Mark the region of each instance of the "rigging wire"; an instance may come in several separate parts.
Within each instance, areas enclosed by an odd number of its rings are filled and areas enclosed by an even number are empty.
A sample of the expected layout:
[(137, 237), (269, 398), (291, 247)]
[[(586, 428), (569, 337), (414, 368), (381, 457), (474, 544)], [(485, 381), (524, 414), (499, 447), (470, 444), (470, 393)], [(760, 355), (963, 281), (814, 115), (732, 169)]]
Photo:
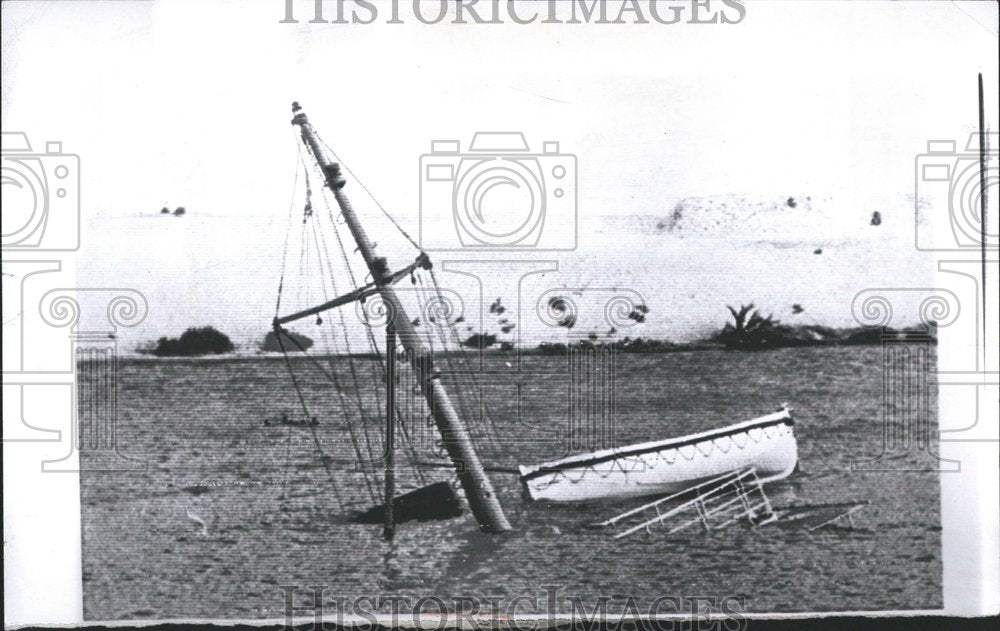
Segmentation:
[[(372, 331), (373, 326), (369, 318), (368, 313), (362, 305), (361, 311), (368, 342), (378, 367), (369, 362), (373, 379), (385, 383), (385, 365), (379, 347)], [(352, 281), (356, 285), (355, 277), (347, 255), (343, 240), (339, 232), (331, 205), (324, 194), (324, 204), (328, 211), (328, 215), (333, 226), (338, 245)], [(403, 415), (397, 404), (394, 411), (403, 438), (402, 442), (410, 453), (411, 464), (421, 460), (416, 453), (405, 424)], [(414, 467), (414, 474), (422, 485), (426, 484), (426, 476), (418, 467)], [(375, 399), (379, 417), (384, 416), (379, 399)], [(326, 249), (326, 238), (320, 230), (320, 239), (322, 240), (324, 249)], [(333, 278), (332, 261), (329, 266), (329, 275)], [(346, 322), (345, 325), (345, 343), (349, 344), (346, 335)], [(342, 310), (339, 314), (343, 323), (343, 314)], [(366, 437), (368, 428), (366, 424)], [(391, 352), (396, 349), (386, 351)]]
[[(281, 330), (275, 329), (274, 334), (293, 385), (307, 421), (312, 418), (298, 379), (293, 369), (282, 340)], [(290, 206), (288, 222), (283, 250), (281, 277), (276, 301), (275, 318), (279, 315), (287, 263), (287, 255), (292, 225), (292, 212), (294, 208), (294, 193), (297, 188), (299, 170), (297, 166), (295, 177), (295, 186), (293, 190), (293, 198)], [(318, 439), (315, 427), (311, 427), (315, 444), (320, 453), (323, 465), (326, 470), (339, 505), (343, 508), (344, 504), (340, 490), (335, 477), (329, 467), (328, 459), (323, 451)], [(291, 459), (292, 425), (287, 425), (286, 438), (285, 463), (283, 476), (282, 489), (287, 488)], [(309, 193), (308, 171), (304, 171), (307, 189), (307, 201)], [(283, 501), (287, 496), (283, 489), (282, 496)], [(302, 256), (300, 252), (300, 269), (302, 266)]]
[[(328, 290), (332, 287), (334, 297), (338, 294), (333, 264), (319, 217), (312, 209), (312, 192), (306, 155), (316, 158), (307, 146), (304, 152), (301, 143), (297, 143), (300, 162), (305, 169), (306, 199), (303, 213), (299, 267), (300, 276), (306, 280), (304, 291), (306, 304), (311, 304), (312, 273), (318, 268), (324, 301), (329, 297)], [(475, 376), (469, 370), (455, 370), (451, 355), (455, 354), (448, 337), (459, 351), (454, 359), (464, 365), (466, 352), (454, 323), (447, 316), (444, 323), (429, 322), (419, 331), (433, 353), (435, 349), (434, 332), (425, 328), (433, 323), (449, 373), (458, 384), (464, 379), (475, 383)], [(369, 461), (375, 461), (369, 424), (362, 398), (361, 382), (343, 310), (337, 309), (351, 377), (357, 397), (358, 412), (362, 423)], [(324, 185), (319, 192), (333, 230), (344, 267), (353, 286), (359, 286), (344, 239), (340, 233), (338, 219), (343, 216), (341, 212), (335, 213)], [(414, 247), (423, 255), (423, 249), (374, 196), (364, 184), (326, 143), (320, 139), (320, 143), (344, 168), (396, 229)], [(385, 383), (384, 363), (368, 312), (362, 305), (361, 313), (368, 342), (376, 362), (367, 361), (376, 382)], [(348, 409), (345, 392), (334, 364), (334, 355), (328, 357), (329, 371), (294, 338), (287, 336), (299, 349), (336, 388), (342, 411)], [(414, 473), (421, 482), (425, 483), (413, 440), (408, 430), (405, 416), (397, 404), (394, 410), (386, 410), (397, 418), (403, 441), (409, 451)], [(425, 284), (418, 269), (413, 275), (419, 302), (423, 305), (429, 304), (427, 294), (433, 292), (435, 298), (443, 303), (443, 295), (434, 273), (430, 270), (433, 289)], [(312, 418), (282, 339), (283, 335), (277, 334), (278, 342), (307, 420)], [(284, 282), (291, 224), (285, 238), (282, 260), (282, 269), (275, 316), (279, 313)], [(479, 403), (479, 414), (475, 414), (476, 420), (487, 420), (486, 433), (491, 443), (496, 444), (496, 426)], [(353, 425), (348, 419), (347, 424), (359, 462), (366, 460)], [(331, 478), (328, 458), (324, 452), (315, 426), (310, 425), (315, 445)], [(382, 489), (361, 471), (373, 501), (377, 501)], [(464, 417), (469, 418), (470, 405), (459, 387), (457, 392), (459, 406)], [(331, 318), (329, 325), (331, 346), (336, 350), (337, 344), (336, 326)], [(316, 248), (315, 261), (310, 255), (309, 238)], [(382, 410), (380, 399), (375, 396), (375, 404), (381, 418)], [(398, 352), (399, 344), (392, 348), (386, 348), (385, 353)], [(293, 215), (294, 200), (289, 212), (289, 224)], [(420, 308), (420, 313), (425, 319), (431, 317)], [(427, 405), (422, 397), (417, 397), (420, 404)], [(303, 296), (303, 288), (299, 287), (299, 298)], [(317, 324), (322, 324), (322, 318), (317, 317)], [(298, 171), (296, 171), (296, 189), (298, 185)], [(428, 417), (433, 421), (428, 409)]]
[[(409, 243), (421, 253), (426, 253), (420, 245), (385, 208), (363, 182), (328, 144), (316, 133), (320, 143), (349, 174), (397, 230), (406, 238)], [(456, 372), (451, 365), (451, 349), (447, 348), (447, 344), (441, 330), (444, 357), (449, 373), (455, 376), (457, 382), (459, 374), (464, 373), (467, 377), (467, 383), (472, 387), (474, 392), (480, 392), (479, 384), (472, 371), (468, 370), (467, 351), (462, 343), (454, 323), (449, 320), (448, 325), (456, 345), (460, 352), (459, 357), (464, 369)], [(500, 452), (500, 446), (497, 438), (498, 432), (494, 419), (488, 414), (483, 406), (479, 406), (479, 414), (474, 418), (479, 419), (485, 418), (488, 437), (494, 449)], [(444, 299), (434, 271), (430, 268), (429, 272), (433, 283), (435, 297), (443, 303)], [(462, 388), (457, 388), (456, 392), (463, 417), (470, 419), (462, 392)], [(433, 351), (432, 333), (428, 332), (425, 336)], [(426, 300), (422, 295), (420, 299), (422, 304), (427, 304)], [(421, 276), (417, 274), (418, 281)]]
[[(315, 425), (310, 422), (309, 426), (313, 440), (315, 446), (320, 455), (321, 463), (329, 478), (337, 500), (343, 510), (344, 502), (334, 474), (330, 467), (330, 459), (323, 450)], [(280, 334), (276, 334), (276, 338), (290, 373), (292, 373), (290, 362), (284, 347)], [(310, 416), (309, 412), (298, 386), (296, 384), (296, 389), (299, 393), (301, 399), (307, 422), (311, 421), (314, 417)], [(286, 450), (286, 483), (287, 481), (288, 462), (291, 440), (291, 425), (288, 426), (288, 443), (289, 447)], [(293, 382), (296, 380), (293, 375)], [(289, 339), (295, 340), (289, 336)]]
[[(456, 381), (460, 381), (461, 375), (465, 376), (470, 389), (477, 394), (476, 400), (482, 402), (482, 384), (477, 380), (468, 360), (468, 351), (459, 334), (454, 321), (448, 320), (448, 328), (453, 345), (458, 349), (458, 353), (448, 353), (447, 357), (454, 354), (461, 369), (452, 373), (456, 375)], [(475, 418), (479, 420), (483, 426), (491, 445), (497, 454), (503, 453), (498, 437), (500, 433), (494, 419), (485, 406), (480, 403), (477, 407), (478, 413)], [(442, 299), (443, 294), (438, 283), (437, 277), (433, 269), (427, 270), (433, 286), (435, 295)], [(445, 331), (441, 330), (441, 337), (445, 339)], [(461, 387), (457, 389), (460, 395), (462, 389)], [(447, 346), (447, 341), (442, 342)]]
[[(328, 144), (322, 138), (317, 131), (316, 136), (321, 144), (350, 175), (382, 213), (418, 252), (426, 254), (420, 245), (385, 208), (363, 182)], [(464, 417), (468, 418), (467, 406), (460, 388), (458, 390), (459, 406)], [(445, 348), (443, 352), (444, 358), (451, 374), (458, 375), (452, 368), (450, 357), (451, 349)], [(431, 271), (436, 299), (443, 302), (443, 297), (432, 269)], [(449, 321), (448, 326), (451, 330), (454, 338), (458, 341), (458, 347), (464, 354), (465, 350), (459, 339), (453, 323)], [(477, 393), (478, 391), (478, 384), (470, 371), (462, 371), (467, 372), (469, 380)], [(433, 335), (429, 332), (424, 335), (433, 354)], [(492, 444), (497, 448), (498, 444), (495, 435), (488, 436)], [(428, 304), (422, 293), (419, 299), (422, 305)], [(495, 426), (488, 416), (490, 427), (495, 430)], [(442, 330), (441, 332), (443, 345), (447, 346)], [(481, 410), (481, 415), (485, 415), (485, 410)], [(419, 274), (415, 277), (420, 278)]]
[[(346, 330), (345, 326), (345, 343), (348, 344), (348, 362), (351, 367), (352, 374), (354, 374), (355, 388), (358, 393), (358, 405), (359, 413), (362, 419), (362, 425), (365, 435), (365, 441), (369, 456), (369, 462), (376, 461), (373, 445), (373, 441), (370, 434), (370, 423), (365, 422), (366, 419), (364, 407), (361, 401), (361, 387), (354, 368), (354, 359), (347, 341)], [(334, 282), (332, 264), (327, 263), (326, 265), (329, 269), (324, 268), (324, 261), (321, 256), (319, 262), (321, 270), (321, 275), (324, 293), (324, 301), (329, 297), (326, 294), (326, 280)], [(318, 252), (322, 252), (319, 233), (314, 222), (312, 225), (312, 236)], [(334, 296), (337, 293), (336, 286), (334, 286)], [(381, 410), (379, 405), (379, 416), (381, 416)]]
[[(316, 221), (309, 221), (314, 215), (312, 205), (312, 191), (308, 180), (309, 166), (306, 162), (301, 143), (299, 143), (299, 158), (306, 174), (307, 190), (307, 199), (303, 215), (302, 249), (308, 249), (308, 238), (306, 234), (306, 225), (309, 224), (312, 229), (313, 240), (317, 249), (317, 259), (320, 269), (324, 292), (326, 288), (325, 281), (328, 277), (333, 286), (334, 295), (337, 291), (332, 266), (327, 259), (329, 270), (329, 276), (323, 268), (323, 255), (327, 250), (325, 244), (321, 248), (316, 238), (317, 233), (322, 234), (317, 228)], [(354, 383), (354, 390), (358, 393), (357, 404), (359, 417), (365, 433), (365, 441), (368, 447), (369, 459), (373, 458), (365, 411), (361, 398), (360, 384), (356, 373), (345, 322), (341, 311), (340, 315), (347, 355)], [(344, 392), (334, 366), (332, 357), (328, 360), (330, 371), (325, 370), (321, 364), (307, 352), (305, 348), (299, 348), (334, 386), (337, 391), (342, 411), (347, 409)], [(357, 437), (353, 423), (344, 413), (359, 465), (365, 462), (360, 442)], [(361, 474), (373, 504), (381, 501), (380, 487), (375, 483), (361, 469)], [(336, 335), (331, 333), (332, 346), (336, 351)], [(317, 323), (322, 324), (322, 318), (318, 316)], [(304, 304), (312, 304), (308, 298)], [(321, 195), (326, 203), (322, 188)], [(337, 222), (333, 222), (335, 231)], [(307, 291), (311, 284), (307, 283)], [(329, 298), (327, 293), (323, 299)], [(308, 271), (302, 275), (308, 276)]]
[[(310, 412), (297, 376), (289, 357), (282, 338), (281, 329), (275, 328), (274, 333), (286, 367), (303, 410), (305, 422), (309, 424), (314, 444), (320, 456), (322, 465), (330, 478), (339, 504), (344, 507), (343, 498), (333, 472), (330, 468), (330, 459), (324, 451), (315, 426), (311, 421), (315, 418)], [(300, 277), (308, 278), (308, 250), (305, 239), (306, 228), (311, 212), (311, 185), (309, 181), (308, 168), (301, 156), (301, 144), (295, 143), (299, 150), (299, 162), (303, 169), (306, 188), (306, 200), (300, 230), (300, 244), (299, 267)], [(280, 305), (284, 287), (284, 282), (287, 266), (287, 250), (293, 224), (294, 192), (290, 210), (284, 248), (281, 278), (276, 305), (276, 318), (280, 312)], [(293, 427), (289, 424), (286, 439), (285, 471), (283, 487), (287, 483), (290, 460), (290, 451)], [(288, 336), (289, 340), (299, 346), (301, 351), (305, 351), (295, 338)], [(308, 301), (310, 283), (305, 283), (306, 300)], [(298, 286), (298, 296), (303, 294), (303, 286)], [(343, 398), (342, 388), (337, 387), (338, 394)], [(296, 190), (298, 179), (298, 166), (296, 172)]]
[[(373, 326), (367, 310), (363, 306), (360, 310), (369, 345), (377, 364), (377, 370), (375, 365), (369, 364), (372, 370), (372, 375), (375, 380), (385, 383), (385, 364), (373, 332)], [(331, 222), (344, 265), (353, 286), (358, 287), (358, 283), (336, 220), (342, 213), (335, 214), (324, 189), (322, 198)], [(410, 452), (410, 457), (412, 464), (420, 461), (410, 438), (410, 434), (406, 428), (405, 419), (397, 404), (395, 414), (405, 444)], [(421, 469), (414, 465), (414, 473), (421, 484), (426, 484), (426, 477)], [(380, 417), (384, 414), (377, 398), (376, 403)], [(345, 323), (345, 342), (349, 345), (347, 341)], [(325, 245), (325, 237), (321, 236)], [(349, 348), (349, 356), (353, 354)], [(340, 316), (343, 321), (342, 310)], [(330, 271), (332, 277), (332, 264)]]
[[(334, 373), (328, 373), (318, 361), (307, 352), (309, 351), (294, 338), (289, 338), (299, 349), (302, 353), (314, 363), (319, 371), (323, 373), (326, 377), (336, 384), (339, 383)], [(353, 430), (353, 425), (348, 421), (348, 428), (357, 453), (358, 462), (364, 462), (364, 457)], [(363, 476), (370, 495), (373, 502), (381, 501), (376, 493), (371, 486), (367, 476)], [(341, 396), (341, 400), (344, 399), (342, 389), (335, 384), (335, 388)]]
[[(291, 225), (295, 204), (295, 193), (298, 189), (299, 169), (297, 164), (295, 171), (292, 190), (291, 201), (289, 205), (288, 224), (285, 234), (282, 257), (281, 271), (279, 281), (275, 311), (275, 317), (279, 316), (286, 270), (288, 250), (291, 233)], [(301, 143), (296, 142), (299, 156), (301, 161)]]
[(349, 174), (353, 177), (355, 181), (402, 235), (420, 252), (424, 254), (424, 250), (387, 210), (382, 205), (369, 190), (362, 181), (347, 165), (338, 155), (322, 138), (314, 129), (314, 134), (323, 146)]
[[(292, 229), (292, 221), (295, 204), (295, 195), (298, 188), (300, 168), (296, 165), (286, 230), (283, 247), (281, 272), (279, 282), (275, 310), (275, 317), (279, 316), (286, 274), (288, 250)], [(292, 428), (288, 425), (285, 438), (286, 446), (284, 461), (281, 500), (285, 499), (291, 461)], [(303, 394), (281, 343), (280, 337), (276, 333), (276, 338), (294, 388), (304, 412), (309, 415)], [(296, 142), (297, 153), (301, 156), (301, 144)], [(301, 267), (301, 252), (300, 254), (300, 269)]]

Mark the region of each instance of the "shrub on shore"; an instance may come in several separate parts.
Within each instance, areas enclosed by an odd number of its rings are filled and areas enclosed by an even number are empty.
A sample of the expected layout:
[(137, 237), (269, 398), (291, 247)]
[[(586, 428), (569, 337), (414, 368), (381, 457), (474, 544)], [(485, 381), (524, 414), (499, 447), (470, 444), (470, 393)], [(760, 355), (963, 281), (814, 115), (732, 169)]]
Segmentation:
[(623, 353), (657, 353), (674, 352), (702, 348), (704, 344), (680, 344), (665, 340), (660, 340), (640, 337), (636, 338), (626, 337), (620, 340), (608, 341), (580, 340), (568, 344), (559, 343), (542, 342), (536, 347), (527, 352), (548, 355), (562, 354), (571, 349), (586, 350), (607, 348), (616, 350)]
[(472, 335), (471, 335), (465, 340), (461, 344), (466, 347), (482, 350), (490, 347), (497, 343), (497, 336), (493, 334), (483, 333), (477, 333)]
[(267, 352), (282, 352), (282, 346), (285, 352), (303, 352), (313, 346), (314, 341), (308, 337), (304, 335), (285, 330), (282, 330), (279, 343), (279, 338), (273, 330), (267, 333), (260, 345), (260, 350)]
[(189, 328), (178, 338), (160, 338), (151, 353), (158, 357), (187, 356), (197, 356), (211, 354), (222, 354), (232, 352), (235, 348), (229, 337), (210, 326)]
[(764, 318), (752, 303), (748, 305), (741, 305), (739, 310), (726, 306), (733, 318), (733, 322), (727, 324), (712, 337), (713, 341), (719, 342), (728, 348), (749, 349), (773, 347), (776, 343), (794, 341), (793, 328), (783, 325), (771, 315)]
[(733, 317), (733, 322), (726, 325), (710, 337), (709, 341), (721, 344), (727, 348), (738, 350), (755, 350), (807, 346), (841, 346), (882, 344), (886, 339), (936, 340), (936, 327), (912, 327), (899, 329), (875, 327), (863, 327), (839, 329), (817, 325), (801, 325), (791, 326), (783, 324), (769, 315), (765, 318), (751, 305), (742, 305), (739, 310), (727, 306)]

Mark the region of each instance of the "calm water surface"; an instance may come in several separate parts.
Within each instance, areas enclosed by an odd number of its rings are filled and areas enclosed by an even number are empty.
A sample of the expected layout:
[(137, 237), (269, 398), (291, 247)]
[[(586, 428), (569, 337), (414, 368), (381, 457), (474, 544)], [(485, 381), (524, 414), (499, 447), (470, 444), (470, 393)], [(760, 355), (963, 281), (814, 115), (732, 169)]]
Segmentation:
[[(785, 402), (795, 408), (801, 472), (767, 489), (774, 504), (870, 499), (871, 505), (857, 515), (855, 530), (806, 531), (771, 527), (667, 536), (663, 531), (616, 541), (607, 533), (583, 527), (635, 504), (543, 505), (525, 500), (515, 475), (491, 473), (516, 532), (505, 536), (481, 536), (469, 514), (451, 521), (402, 525), (393, 543), (383, 542), (380, 527), (345, 523), (345, 515), (371, 505), (379, 476), (357, 465), (357, 447), (376, 458), (380, 446), (377, 420), (358, 422), (357, 391), (365, 392), (367, 408), (374, 411), (381, 400), (374, 361), (337, 359), (324, 366), (338, 379), (339, 390), (303, 359), (295, 360), (307, 405), (321, 422), (316, 429), (265, 425), (264, 420), (284, 412), (297, 419), (301, 409), (282, 362), (268, 358), (228, 360), (126, 360), (120, 368), (118, 441), (121, 451), (144, 465), (127, 473), (82, 474), (84, 607), (88, 619), (193, 617), (283, 617), (285, 585), (297, 585), (296, 606), (316, 605), (305, 586), (327, 585), (326, 599), (384, 596), (511, 599), (523, 595), (545, 598), (544, 585), (558, 586), (561, 610), (575, 597), (589, 608), (606, 596), (610, 612), (631, 597), (642, 607), (660, 597), (723, 599), (740, 597), (749, 611), (853, 610), (935, 608), (942, 605), (939, 482), (930, 455), (916, 447), (882, 462), (895, 472), (851, 472), (851, 462), (872, 459), (882, 451), (883, 417), (894, 427), (936, 408), (935, 394), (897, 399), (883, 407), (882, 347), (790, 349), (755, 353), (713, 351), (620, 356), (615, 367), (613, 413), (600, 422), (570, 421), (571, 378), (565, 357), (487, 356), (479, 389), (468, 378), (445, 377), (464, 394), (456, 402), (470, 421), (484, 461), (498, 469), (533, 463), (581, 450), (581, 445), (622, 444), (695, 432), (769, 413)], [(401, 454), (432, 461), (436, 435), (415, 405), (406, 422), (409, 439)], [(911, 387), (932, 370), (933, 355), (908, 376)], [(403, 491), (421, 482), (411, 466), (401, 470)], [(591, 383), (606, 383), (611, 367), (590, 370)], [(426, 469), (421, 481), (448, 479), (447, 471)], [(412, 382), (400, 387), (404, 404), (413, 397)]]

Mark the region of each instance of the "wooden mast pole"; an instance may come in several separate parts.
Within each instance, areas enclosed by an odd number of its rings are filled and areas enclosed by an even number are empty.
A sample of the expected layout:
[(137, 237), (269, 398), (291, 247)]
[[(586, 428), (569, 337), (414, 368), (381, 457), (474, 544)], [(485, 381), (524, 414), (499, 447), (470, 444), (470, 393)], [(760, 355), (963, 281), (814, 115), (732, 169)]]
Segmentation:
[(507, 531), (511, 529), (491, 482), (485, 472), (475, 450), (469, 433), (454, 407), (433, 365), (431, 353), (413, 327), (394, 290), (387, 280), (391, 273), (387, 268), (386, 260), (375, 255), (375, 246), (369, 239), (343, 190), (345, 183), (338, 164), (330, 160), (326, 154), (305, 114), (297, 103), (293, 103), (293, 125), (300, 127), (302, 138), (323, 171), (326, 185), (332, 192), (385, 304), (387, 315), (408, 354), (421, 389), (463, 488), (471, 510), (483, 531), (494, 533)]

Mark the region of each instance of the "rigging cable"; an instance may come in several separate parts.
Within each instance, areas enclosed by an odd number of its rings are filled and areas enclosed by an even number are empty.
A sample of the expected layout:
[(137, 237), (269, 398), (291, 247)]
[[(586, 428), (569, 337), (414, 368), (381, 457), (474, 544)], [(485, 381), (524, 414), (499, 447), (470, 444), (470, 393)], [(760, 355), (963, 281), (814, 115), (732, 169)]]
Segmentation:
[[(355, 181), (397, 230), (401, 234), (405, 237), (408, 242), (422, 254), (426, 254), (422, 247), (418, 243), (385, 208), (361, 180), (340, 157), (317, 133), (317, 137), (322, 145), (347, 172), (352, 176)], [(460, 389), (457, 393), (459, 397), (459, 405), (463, 415), (467, 417), (466, 405)], [(444, 350), (445, 361), (449, 368), (449, 372), (455, 374), (452, 368), (448, 350)], [(435, 277), (434, 282), (436, 296), (439, 301), (444, 301)], [(459, 339), (453, 323), (449, 322), (449, 326), (452, 330), (454, 338)], [(431, 334), (427, 332), (426, 336), (433, 353), (433, 344)], [(474, 382), (474, 378), (470, 372), (469, 379), (473, 381), (474, 387), (479, 385)], [(491, 441), (495, 446), (497, 442), (494, 436), (490, 436)], [(464, 353), (464, 349), (459, 341), (459, 347)], [(401, 422), (401, 426), (405, 431), (405, 427)], [(492, 419), (489, 426), (493, 426)], [(430, 271), (433, 279), (433, 270)], [(425, 302), (422, 296), (420, 301)]]
[[(370, 434), (370, 423), (366, 422), (364, 407), (361, 400), (361, 388), (354, 365), (354, 359), (350, 348), (345, 325), (344, 332), (348, 355), (348, 362), (355, 382), (355, 390), (358, 394), (358, 408), (365, 436), (365, 441), (369, 455), (369, 461), (372, 462), (376, 460), (372, 445), (372, 440)], [(319, 263), (321, 268), (324, 294), (327, 288), (326, 283), (327, 275), (333, 286), (334, 295), (338, 294), (333, 274), (332, 264), (326, 258), (326, 265), (324, 269), (324, 261), (321, 256)], [(314, 222), (312, 233), (313, 240), (318, 251), (322, 252), (320, 244), (320, 232)], [(343, 317), (342, 311), (338, 310), (339, 315)], [(324, 299), (329, 296), (324, 295)], [(333, 373), (329, 373), (332, 378)]]
[[(303, 393), (283, 343), (280, 329), (276, 328), (273, 332), (303, 411), (307, 423), (312, 418)], [(286, 270), (288, 245), (292, 224), (292, 211), (294, 207), (294, 192), (297, 188), (298, 182), (298, 168), (296, 168), (295, 183), (289, 213), (288, 225), (283, 249), (281, 277), (279, 283), (278, 295), (276, 300), (275, 317), (279, 314)], [(315, 427), (311, 425), (314, 441), (321, 455), (321, 460), (326, 470), (339, 505), (344, 508), (343, 499), (338, 485), (324, 453), (320, 445)], [(288, 424), (288, 429), (286, 433), (286, 443), (285, 462), (282, 489), (287, 487), (292, 437), (292, 426)], [(307, 201), (310, 194), (308, 176), (308, 171), (304, 171), (307, 189)], [(302, 266), (302, 256), (300, 252), (300, 269)], [(286, 497), (284, 490), (281, 497)]]
[[(314, 422), (315, 418), (311, 413), (306, 402), (304, 394), (282, 339), (283, 329), (275, 328), (273, 332), (303, 411), (305, 423), (309, 425), (315, 447), (320, 455), (321, 462), (329, 478), (339, 505), (343, 509), (345, 505), (342, 494), (333, 471), (330, 468), (330, 459), (324, 451)], [(300, 144), (296, 143), (299, 155), (299, 161), (303, 168), (306, 190), (306, 197), (303, 220), (301, 225), (300, 238), (301, 247), (299, 260), (300, 276), (307, 276), (308, 249), (305, 243), (306, 224), (311, 214), (311, 197), (312, 193), (308, 170), (302, 158)], [(293, 200), (290, 208), (283, 255), (282, 271), (276, 307), (276, 318), (279, 313), (286, 269), (288, 244), (292, 226), (292, 212), (294, 208), (294, 189)], [(292, 425), (289, 423), (286, 439), (286, 447), (284, 484), (287, 484), (292, 436)], [(288, 335), (288, 339), (302, 348), (296, 339)], [(309, 283), (306, 283), (306, 301), (309, 297), (308, 293)], [(297, 167), (295, 182), (298, 189), (298, 169)], [(300, 296), (302, 288), (298, 289)]]
[[(378, 367), (370, 364), (374, 380), (385, 383), (385, 365), (381, 354), (372, 331), (372, 325), (368, 317), (368, 313), (362, 305), (361, 310), (367, 337)], [(415, 451), (398, 405), (396, 405), (394, 411), (402, 434), (403, 442), (409, 453), (411, 464), (420, 460)], [(329, 217), (334, 226), (334, 231), (352, 281), (356, 284), (355, 276), (349, 262), (342, 238), (339, 233), (331, 206), (324, 196), (324, 203), (327, 207)], [(422, 470), (414, 465), (413, 472), (421, 486), (425, 486), (427, 480)], [(383, 413), (380, 401), (376, 398), (379, 417), (383, 417)], [(320, 236), (325, 249), (327, 243), (321, 231)], [(346, 324), (344, 324), (345, 334), (345, 343), (349, 344), (346, 334)], [(333, 270), (331, 262), (330, 267), (330, 274), (332, 279)], [(365, 425), (366, 437), (368, 436), (368, 426)], [(343, 312), (339, 313), (343, 323)], [(337, 293), (335, 288), (333, 293)]]
[[(448, 326), (453, 342), (458, 349), (457, 357), (462, 369), (460, 372), (466, 376), (473, 391), (482, 394), (482, 386), (480, 381), (476, 379), (475, 372), (470, 367), (468, 359), (468, 352), (460, 337), (455, 322), (449, 321)], [(492, 447), (496, 452), (494, 456), (504, 453), (497, 437), (501, 435), (492, 416), (484, 405), (479, 405), (478, 408), (480, 421), (485, 420), (484, 427)], [(436, 295), (441, 299), (442, 294), (435, 271), (431, 268), (428, 272)], [(479, 396), (477, 401), (483, 401), (485, 397)]]
[[(372, 329), (372, 324), (367, 310), (362, 306), (360, 310), (368, 342), (376, 360), (377, 366), (370, 364), (373, 378), (384, 383), (385, 365)], [(333, 225), (334, 232), (343, 262), (353, 286), (357, 287), (358, 283), (343, 240), (337, 225), (336, 217), (343, 213), (334, 214), (332, 206), (327, 198), (324, 190), (322, 197), (330, 220)], [(402, 435), (410, 453), (411, 464), (420, 460), (416, 453), (404, 422), (404, 418), (397, 405), (395, 413)], [(414, 465), (414, 474), (423, 486), (426, 482), (426, 478), (422, 470)], [(342, 310), (339, 314), (344, 328), (345, 342), (348, 346), (349, 358), (352, 354), (350, 348), (346, 326), (343, 322), (344, 318)], [(384, 414), (377, 398), (376, 403), (380, 417)], [(368, 436), (368, 426), (365, 424), (366, 440), (370, 440)], [(325, 248), (325, 236), (320, 232), (320, 237), (323, 241)], [(351, 359), (352, 372), (354, 372), (353, 359)], [(332, 279), (332, 263), (329, 271)]]
[(424, 253), (423, 249), (381, 204), (358, 177), (350, 169), (319, 135), (317, 131), (315, 134), (319, 141), (323, 146), (348, 173), (353, 177), (355, 181), (403, 236), (420, 252)]
[[(275, 318), (279, 317), (287, 266), (287, 260), (291, 231), (293, 214), (295, 206), (295, 194), (298, 189), (299, 168), (296, 164), (294, 176), (282, 254), (282, 261), (275, 310)], [(286, 432), (286, 446), (281, 489), (282, 487), (281, 500), (285, 499), (290, 467), (291, 433), (290, 425)], [(282, 352), (290, 376), (298, 392), (298, 386), (294, 374), (288, 364), (287, 356)], [(301, 143), (294, 141), (298, 154), (301, 155)], [(299, 392), (299, 398), (304, 407), (304, 400)], [(279, 349), (281, 347), (279, 338)]]
[[(383, 214), (409, 243), (421, 253), (426, 254), (419, 244), (384, 207), (361, 180), (328, 144), (316, 133), (320, 143), (351, 176)], [(495, 422), (481, 405), (480, 412), (477, 418), (485, 417), (488, 436), (493, 447), (499, 452), (498, 433)], [(449, 327), (460, 351), (461, 363), (467, 368), (466, 351), (453, 322), (448, 321)], [(437, 299), (443, 302), (443, 296), (433, 269), (429, 270)], [(479, 384), (471, 370), (466, 372), (469, 382), (475, 389), (479, 393)], [(468, 417), (460, 387), (457, 392), (463, 416)], [(457, 377), (457, 373), (453, 371), (447, 347), (444, 351), (445, 361), (449, 368), (449, 372)], [(430, 334), (426, 337), (430, 341)], [(433, 343), (428, 344), (433, 348)]]

